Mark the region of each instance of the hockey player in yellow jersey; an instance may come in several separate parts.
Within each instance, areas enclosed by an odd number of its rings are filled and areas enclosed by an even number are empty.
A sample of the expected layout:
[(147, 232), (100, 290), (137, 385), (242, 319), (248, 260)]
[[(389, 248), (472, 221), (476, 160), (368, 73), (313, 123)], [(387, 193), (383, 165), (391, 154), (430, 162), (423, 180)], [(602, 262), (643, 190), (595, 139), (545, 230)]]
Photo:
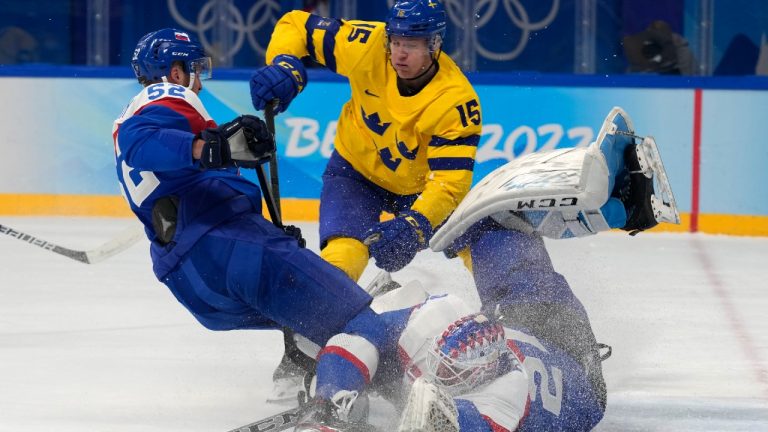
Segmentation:
[[(426, 248), (434, 229), (448, 217), (469, 190), (481, 128), (481, 112), (479, 100), (471, 85), (458, 67), (441, 49), (446, 26), (445, 7), (437, 0), (397, 1), (384, 23), (324, 18), (301, 11), (292, 11), (283, 16), (276, 25), (266, 55), (268, 65), (257, 70), (251, 80), (251, 95), (255, 109), (263, 109), (272, 99), (280, 99), (275, 112), (282, 112), (307, 84), (307, 75), (300, 59), (308, 56), (334, 72), (347, 77), (351, 87), (351, 98), (343, 107), (338, 120), (335, 147), (324, 174), (320, 203), (320, 231), (321, 255), (357, 281), (372, 256), (377, 266), (388, 271), (397, 271), (409, 263), (419, 251)], [(393, 214), (393, 219), (380, 222), (381, 211)]]

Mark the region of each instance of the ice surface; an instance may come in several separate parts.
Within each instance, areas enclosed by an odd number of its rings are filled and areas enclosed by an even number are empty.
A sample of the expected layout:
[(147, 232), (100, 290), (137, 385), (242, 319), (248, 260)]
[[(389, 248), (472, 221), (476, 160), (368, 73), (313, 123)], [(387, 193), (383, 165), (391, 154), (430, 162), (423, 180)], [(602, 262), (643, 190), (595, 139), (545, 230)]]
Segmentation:
[[(0, 431), (115, 432), (189, 431), (224, 432), (287, 408), (263, 403), (271, 385), (271, 374), (282, 353), (282, 336), (276, 331), (211, 332), (202, 328), (153, 276), (146, 242), (101, 263), (88, 266), (0, 235)], [(613, 356), (603, 364), (609, 392), (608, 410), (599, 431), (768, 431), (768, 239), (684, 234), (641, 234), (634, 238), (618, 233), (609, 233), (590, 238), (547, 242), (556, 268), (564, 274), (587, 308), (599, 341), (613, 345)], [(124, 219), (2, 217), (1, 223), (71, 248), (90, 249), (103, 243), (131, 222)], [(417, 278), (431, 292), (453, 292), (475, 301), (471, 279), (459, 261), (423, 252), (411, 266), (393, 276), (402, 283)], [(317, 246), (316, 224), (300, 224), (312, 248)], [(392, 414), (386, 406), (373, 412), (374, 421), (382, 421)], [(375, 270), (369, 267), (361, 282), (372, 279)]]

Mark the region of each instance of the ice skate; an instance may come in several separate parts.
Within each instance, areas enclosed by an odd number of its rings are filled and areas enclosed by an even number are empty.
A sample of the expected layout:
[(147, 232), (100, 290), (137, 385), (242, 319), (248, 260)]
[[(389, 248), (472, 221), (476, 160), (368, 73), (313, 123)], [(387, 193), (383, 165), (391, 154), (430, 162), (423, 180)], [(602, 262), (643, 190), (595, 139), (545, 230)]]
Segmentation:
[(622, 229), (634, 235), (641, 231), (651, 228), (662, 222), (680, 224), (679, 212), (655, 141), (652, 137), (644, 137), (639, 144), (628, 146), (625, 151), (625, 161), (627, 168), (624, 183), (620, 188), (619, 197), (627, 210), (627, 223)]
[(304, 390), (304, 379), (305, 371), (293, 362), (285, 355), (273, 374), (273, 387), (271, 392), (266, 399), (266, 403), (287, 405), (297, 403), (297, 396), (300, 391)]
[(389, 272), (381, 270), (365, 288), (366, 292), (373, 297), (376, 297), (400, 287), (400, 284), (392, 279)]
[(413, 384), (399, 425), (398, 432), (459, 432), (458, 413), (452, 398), (447, 392), (436, 385), (428, 382), (423, 378), (419, 378)]
[(366, 395), (359, 396), (357, 391), (341, 391), (331, 399), (316, 397), (310, 400), (300, 408), (297, 421), (296, 432), (373, 432), (377, 429), (367, 423), (368, 413), (368, 399)]
[(627, 212), (627, 222), (622, 229), (634, 235), (641, 231), (649, 229), (662, 222), (680, 224), (679, 214), (657, 145), (653, 137), (636, 136), (630, 117), (620, 108), (615, 106), (607, 116), (599, 132), (596, 143), (605, 157), (611, 177), (610, 187), (613, 191), (612, 196), (618, 197), (624, 205)]
[(302, 389), (303, 377), (299, 376), (295, 377), (279, 378), (273, 381), (273, 388), (266, 400), (267, 403), (276, 404), (294, 404), (297, 400), (297, 396)]

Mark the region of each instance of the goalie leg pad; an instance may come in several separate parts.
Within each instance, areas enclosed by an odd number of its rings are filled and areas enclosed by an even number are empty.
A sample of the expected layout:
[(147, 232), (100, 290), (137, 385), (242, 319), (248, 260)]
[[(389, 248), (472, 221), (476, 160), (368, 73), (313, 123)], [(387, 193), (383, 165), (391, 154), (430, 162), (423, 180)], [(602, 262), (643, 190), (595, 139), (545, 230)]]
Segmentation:
[[(611, 229), (612, 225), (608, 221), (601, 210), (590, 210), (586, 209), (579, 211), (521, 212), (496, 214), (491, 217), (498, 223), (508, 229), (529, 233), (535, 232), (545, 237), (556, 239), (564, 239), (588, 236)], [(624, 226), (623, 222), (617, 226)]]
[(605, 159), (598, 146), (563, 149), (540, 153), (533, 153), (514, 160), (493, 171), (470, 191), (451, 216), (434, 236), (430, 244), (434, 251), (443, 251), (468, 230), (472, 225), (489, 216), (505, 227), (526, 232), (535, 231), (552, 238), (563, 238), (583, 236), (607, 229), (608, 225), (597, 210), (607, 201), (610, 195), (609, 171)]
[(625, 151), (627, 147), (634, 144), (634, 128), (633, 123), (628, 114), (621, 107), (614, 107), (606, 117), (601, 128), (598, 132), (596, 140), (592, 145), (596, 145), (600, 150), (604, 157), (608, 169), (609, 183), (609, 190), (613, 192), (616, 188), (616, 181), (617, 177), (621, 176), (626, 172)]

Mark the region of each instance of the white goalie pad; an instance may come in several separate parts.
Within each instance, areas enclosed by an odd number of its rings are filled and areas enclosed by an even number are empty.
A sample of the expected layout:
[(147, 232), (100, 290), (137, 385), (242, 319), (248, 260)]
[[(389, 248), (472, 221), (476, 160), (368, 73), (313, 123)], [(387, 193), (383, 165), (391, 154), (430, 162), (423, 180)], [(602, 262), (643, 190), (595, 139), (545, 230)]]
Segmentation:
[[(449, 246), (475, 223), (490, 215), (499, 223), (509, 228), (525, 231), (537, 231), (548, 237), (562, 238), (567, 231), (572, 236), (585, 235), (608, 229), (607, 223), (598, 210), (609, 198), (608, 169), (604, 157), (596, 144), (587, 147), (563, 149), (527, 155), (509, 162), (490, 173), (471, 190), (430, 242), (430, 247), (435, 251), (441, 251)], [(521, 219), (521, 214), (526, 216), (526, 220)], [(531, 225), (531, 219), (536, 219), (535, 223)]]

